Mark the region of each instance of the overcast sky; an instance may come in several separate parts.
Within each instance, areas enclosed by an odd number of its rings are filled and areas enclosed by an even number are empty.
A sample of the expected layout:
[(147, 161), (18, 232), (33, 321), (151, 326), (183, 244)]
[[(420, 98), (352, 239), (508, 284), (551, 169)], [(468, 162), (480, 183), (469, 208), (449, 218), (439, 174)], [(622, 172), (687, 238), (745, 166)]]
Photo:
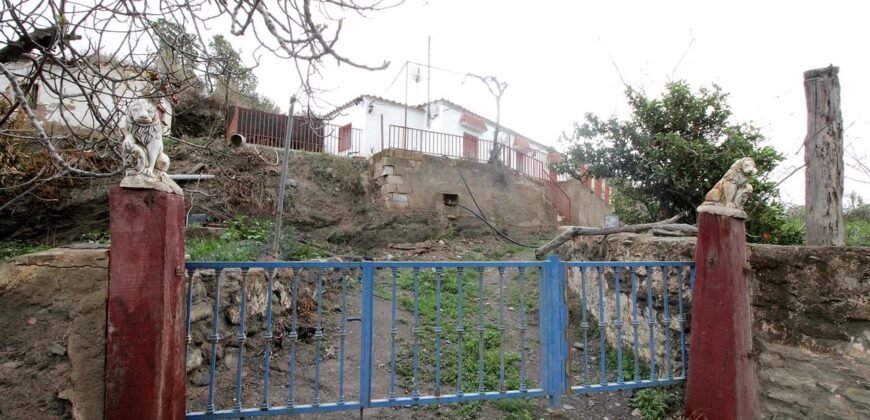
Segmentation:
[[(870, 56), (868, 52), (870, 7), (857, 2), (742, 1), (716, 2), (688, 1), (584, 1), (408, 0), (402, 6), (365, 17), (347, 18), (337, 49), (350, 58), (368, 64), (392, 61), (387, 71), (371, 72), (329, 63), (318, 86), (329, 90), (321, 98), (335, 106), (364, 93), (405, 100), (404, 63), (408, 60), (425, 63), (427, 36), (432, 37), (432, 65), (464, 73), (491, 74), (510, 84), (503, 100), (502, 120), (505, 125), (541, 143), (563, 148), (557, 141), (561, 133), (569, 131), (588, 111), (602, 116), (627, 114), (620, 74), (626, 83), (658, 96), (667, 80), (685, 79), (694, 87), (715, 83), (731, 94), (734, 121), (750, 121), (760, 127), (771, 144), (788, 158), (769, 178), (778, 180), (803, 162), (803, 152), (798, 153), (807, 129), (802, 71), (832, 64), (840, 66), (845, 143), (862, 155), (870, 156), (867, 139), (870, 134)], [(495, 103), (481, 83), (448, 72), (432, 70), (431, 98), (445, 97), (490, 118), (495, 116)], [(286, 109), (289, 95), (297, 90), (297, 82), (288, 82), (288, 62), (265, 58), (255, 72), (260, 80), (260, 90)], [(803, 203), (804, 176), (801, 170), (782, 185), (782, 198), (791, 203)], [(411, 82), (407, 94), (412, 105), (426, 100), (426, 68), (411, 64), (410, 75), (420, 72), (420, 83)], [(845, 192), (855, 191), (870, 200), (870, 185), (847, 179)], [(253, 49), (245, 40), (232, 40), (248, 53)], [(870, 181), (847, 168), (846, 177)]]

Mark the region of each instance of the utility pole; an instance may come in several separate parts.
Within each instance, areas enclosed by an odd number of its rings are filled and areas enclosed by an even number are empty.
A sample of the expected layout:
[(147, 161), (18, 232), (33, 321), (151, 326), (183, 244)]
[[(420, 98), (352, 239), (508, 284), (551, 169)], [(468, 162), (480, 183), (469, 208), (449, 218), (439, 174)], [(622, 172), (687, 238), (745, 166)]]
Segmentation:
[(287, 127), (284, 145), (284, 153), (278, 193), (278, 200), (276, 212), (275, 229), (273, 241), (272, 254), (276, 259), (279, 255), (279, 249), (282, 227), (282, 223), (288, 166), (288, 162), (294, 121), (294, 107), (297, 100), (294, 94), (290, 100), (290, 107), (288, 117)]
[(840, 86), (838, 76), (839, 68), (831, 65), (825, 68), (809, 70), (804, 73), (804, 82), (807, 110), (807, 134), (804, 145), (806, 170), (805, 183), (805, 205), (806, 243), (811, 246), (845, 246), (845, 226), (842, 206), (844, 175), (843, 144), (843, 125), (840, 104)]
[(431, 34), (427, 39), (427, 97), (426, 101), (427, 105), (426, 122), (427, 128), (431, 128), (430, 122), (431, 120), (431, 100), (430, 96), (431, 88)]

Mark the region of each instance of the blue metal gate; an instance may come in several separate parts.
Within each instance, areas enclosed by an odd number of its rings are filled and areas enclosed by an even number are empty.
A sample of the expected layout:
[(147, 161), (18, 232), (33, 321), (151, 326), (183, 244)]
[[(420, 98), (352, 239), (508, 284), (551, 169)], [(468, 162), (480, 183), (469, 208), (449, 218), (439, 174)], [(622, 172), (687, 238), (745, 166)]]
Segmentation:
[(552, 408), (561, 407), (561, 395), (678, 384), (685, 381), (687, 365), (686, 339), (687, 309), (694, 280), (694, 265), (690, 262), (563, 262), (552, 256), (548, 261), (449, 262), (187, 262), (187, 355), (189, 375), (202, 387), (188, 386), (188, 419), (236, 418), (515, 398), (547, 397)]

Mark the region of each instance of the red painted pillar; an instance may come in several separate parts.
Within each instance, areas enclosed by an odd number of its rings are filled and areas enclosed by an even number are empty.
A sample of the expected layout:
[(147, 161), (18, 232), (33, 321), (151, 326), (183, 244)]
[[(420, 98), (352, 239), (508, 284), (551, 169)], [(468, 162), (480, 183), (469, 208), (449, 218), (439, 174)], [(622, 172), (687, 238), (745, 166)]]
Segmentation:
[(698, 218), (698, 237), (695, 255), (696, 271), (692, 303), (688, 377), (685, 415), (690, 418), (722, 419), (727, 420), (755, 418), (756, 409), (756, 381), (751, 358), (752, 339), (749, 286), (744, 269), (746, 261), (745, 225), (743, 219), (699, 211)]
[(111, 239), (109, 271), (108, 326), (106, 362), (106, 419), (183, 419), (185, 412), (184, 317), (184, 247), (183, 226), (184, 204), (183, 196), (152, 190), (115, 187), (110, 194), (110, 235)]

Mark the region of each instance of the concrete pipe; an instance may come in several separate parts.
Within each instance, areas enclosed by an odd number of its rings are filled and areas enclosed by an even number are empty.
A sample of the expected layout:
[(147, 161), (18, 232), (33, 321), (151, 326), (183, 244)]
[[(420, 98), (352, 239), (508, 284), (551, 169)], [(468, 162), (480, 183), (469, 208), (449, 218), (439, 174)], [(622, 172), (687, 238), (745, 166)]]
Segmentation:
[(245, 146), (246, 144), (246, 139), (243, 135), (238, 133), (234, 133), (229, 137), (230, 145), (233, 147), (238, 147)]

